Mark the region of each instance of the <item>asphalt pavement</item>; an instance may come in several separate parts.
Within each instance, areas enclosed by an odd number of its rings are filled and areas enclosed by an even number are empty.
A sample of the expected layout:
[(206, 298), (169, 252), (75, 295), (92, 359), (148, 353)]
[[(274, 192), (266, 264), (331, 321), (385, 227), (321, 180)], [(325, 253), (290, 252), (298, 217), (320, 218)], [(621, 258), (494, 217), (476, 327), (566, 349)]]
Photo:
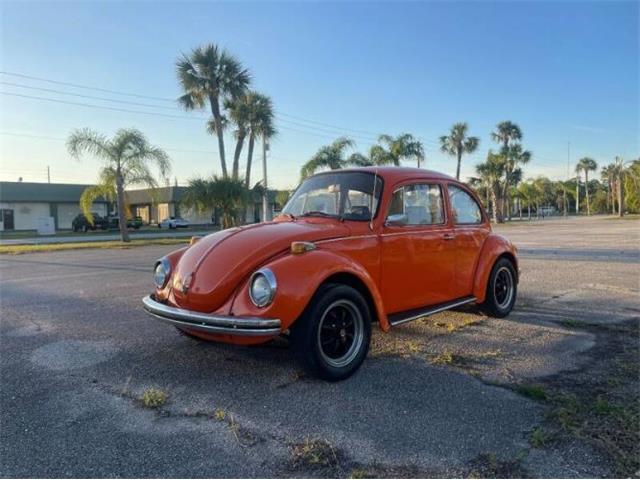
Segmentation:
[[(595, 332), (567, 327), (567, 321), (614, 325), (639, 316), (640, 222), (599, 218), (545, 221), (498, 228), (520, 246), (522, 275), (517, 306), (512, 315), (502, 320), (488, 319), (472, 309), (439, 314), (395, 329), (386, 335), (376, 330), (369, 359), (352, 379), (332, 384), (306, 377), (299, 369), (285, 340), (258, 347), (238, 347), (205, 343), (179, 335), (177, 331), (152, 319), (142, 311), (140, 299), (152, 289), (151, 264), (172, 247), (156, 246), (125, 250), (89, 250), (0, 256), (0, 477), (252, 477), (349, 476), (361, 471), (397, 476), (469, 476), (487, 457), (502, 465), (518, 465), (517, 475), (580, 477), (612, 475), (608, 461), (589, 445), (578, 442), (569, 448), (534, 449), (529, 438), (544, 419), (547, 406), (516, 392), (513, 386), (587, 368), (599, 340)], [(312, 445), (319, 440), (330, 446), (330, 458), (317, 462), (297, 456), (300, 445)], [(167, 403), (159, 409), (145, 408), (137, 398), (150, 386), (168, 393)], [(449, 351), (465, 362), (439, 361)]]

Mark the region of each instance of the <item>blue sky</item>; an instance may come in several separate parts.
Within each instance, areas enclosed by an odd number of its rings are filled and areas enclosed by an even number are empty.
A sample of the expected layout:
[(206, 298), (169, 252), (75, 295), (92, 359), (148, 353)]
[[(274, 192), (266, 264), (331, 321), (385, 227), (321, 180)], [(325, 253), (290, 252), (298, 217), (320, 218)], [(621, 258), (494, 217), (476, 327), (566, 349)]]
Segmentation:
[[(192, 176), (219, 173), (216, 140), (205, 132), (203, 115), (181, 112), (171, 100), (180, 95), (174, 65), (177, 55), (205, 42), (216, 42), (234, 53), (253, 72), (253, 87), (271, 96), (277, 109), (279, 134), (272, 144), (269, 172), (275, 187), (294, 187), (300, 166), (322, 145), (341, 135), (351, 135), (360, 150), (367, 151), (377, 133), (413, 133), (425, 142), (428, 168), (454, 174), (455, 161), (438, 152), (437, 140), (455, 121), (468, 121), (471, 134), (481, 137), (479, 152), (464, 159), (463, 176), (470, 175), (492, 145), (489, 134), (498, 121), (509, 119), (522, 126), (525, 146), (534, 152), (525, 174), (564, 178), (567, 173), (567, 142), (571, 142), (571, 163), (588, 154), (603, 165), (618, 155), (630, 158), (639, 156), (639, 4), (635, 2), (501, 2), (252, 3), (124, 2), (1, 2), (0, 70), (8, 72), (159, 98), (149, 99), (118, 95), (0, 74), (0, 178), (44, 181), (49, 164), (53, 181), (88, 182), (95, 181), (97, 161), (70, 159), (63, 141), (72, 129), (85, 126), (110, 134), (122, 126), (142, 129), (152, 142), (166, 148), (173, 159), (173, 174), (181, 184)], [(7, 93), (172, 115), (178, 118), (93, 108), (15, 96)], [(25, 86), (114, 99), (121, 103), (24, 88)], [(256, 164), (252, 177), (257, 180), (261, 172)], [(231, 139), (227, 140), (227, 152), (233, 148)]]

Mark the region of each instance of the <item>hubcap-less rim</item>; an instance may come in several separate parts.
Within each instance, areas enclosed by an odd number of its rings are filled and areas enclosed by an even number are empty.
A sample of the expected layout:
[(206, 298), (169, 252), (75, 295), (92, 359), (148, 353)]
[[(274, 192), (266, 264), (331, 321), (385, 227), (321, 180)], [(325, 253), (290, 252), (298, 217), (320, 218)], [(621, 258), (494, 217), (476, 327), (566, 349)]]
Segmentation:
[(513, 289), (514, 285), (513, 276), (509, 268), (505, 267), (501, 267), (496, 274), (496, 277), (494, 285), (494, 297), (496, 304), (499, 308), (506, 308), (511, 303), (513, 296)]
[(342, 299), (334, 302), (326, 308), (319, 323), (317, 340), (320, 353), (324, 361), (334, 367), (342, 367), (352, 362), (360, 350), (364, 337), (364, 327), (362, 315), (354, 303), (349, 300)]

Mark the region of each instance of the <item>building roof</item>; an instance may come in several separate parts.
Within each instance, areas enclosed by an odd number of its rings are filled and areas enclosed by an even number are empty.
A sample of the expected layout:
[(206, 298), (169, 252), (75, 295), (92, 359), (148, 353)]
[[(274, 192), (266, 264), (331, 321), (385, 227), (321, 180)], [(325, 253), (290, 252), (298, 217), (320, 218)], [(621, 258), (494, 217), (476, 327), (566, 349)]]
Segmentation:
[(145, 188), (147, 189), (127, 190), (126, 195), (128, 203), (134, 205), (179, 202), (187, 189), (187, 187), (175, 186), (171, 186), (167, 187), (161, 187), (154, 189)]
[[(72, 184), (46, 183), (25, 182), (0, 182), (0, 202), (69, 202), (78, 203), (81, 195), (84, 190), (92, 185)], [(103, 198), (100, 198), (95, 201), (103, 204), (107, 201)]]

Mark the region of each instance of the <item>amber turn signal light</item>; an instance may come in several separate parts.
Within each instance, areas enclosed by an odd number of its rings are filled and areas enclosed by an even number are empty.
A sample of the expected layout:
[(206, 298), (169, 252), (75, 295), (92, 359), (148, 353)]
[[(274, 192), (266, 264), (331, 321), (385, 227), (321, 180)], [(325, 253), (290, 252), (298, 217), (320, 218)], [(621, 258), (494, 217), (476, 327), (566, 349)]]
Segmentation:
[(189, 243), (190, 246), (193, 245), (199, 241), (202, 237), (200, 236), (192, 236)]
[(311, 251), (316, 249), (316, 245), (311, 242), (300, 241), (296, 241), (291, 243), (291, 254), (301, 254), (306, 252)]

